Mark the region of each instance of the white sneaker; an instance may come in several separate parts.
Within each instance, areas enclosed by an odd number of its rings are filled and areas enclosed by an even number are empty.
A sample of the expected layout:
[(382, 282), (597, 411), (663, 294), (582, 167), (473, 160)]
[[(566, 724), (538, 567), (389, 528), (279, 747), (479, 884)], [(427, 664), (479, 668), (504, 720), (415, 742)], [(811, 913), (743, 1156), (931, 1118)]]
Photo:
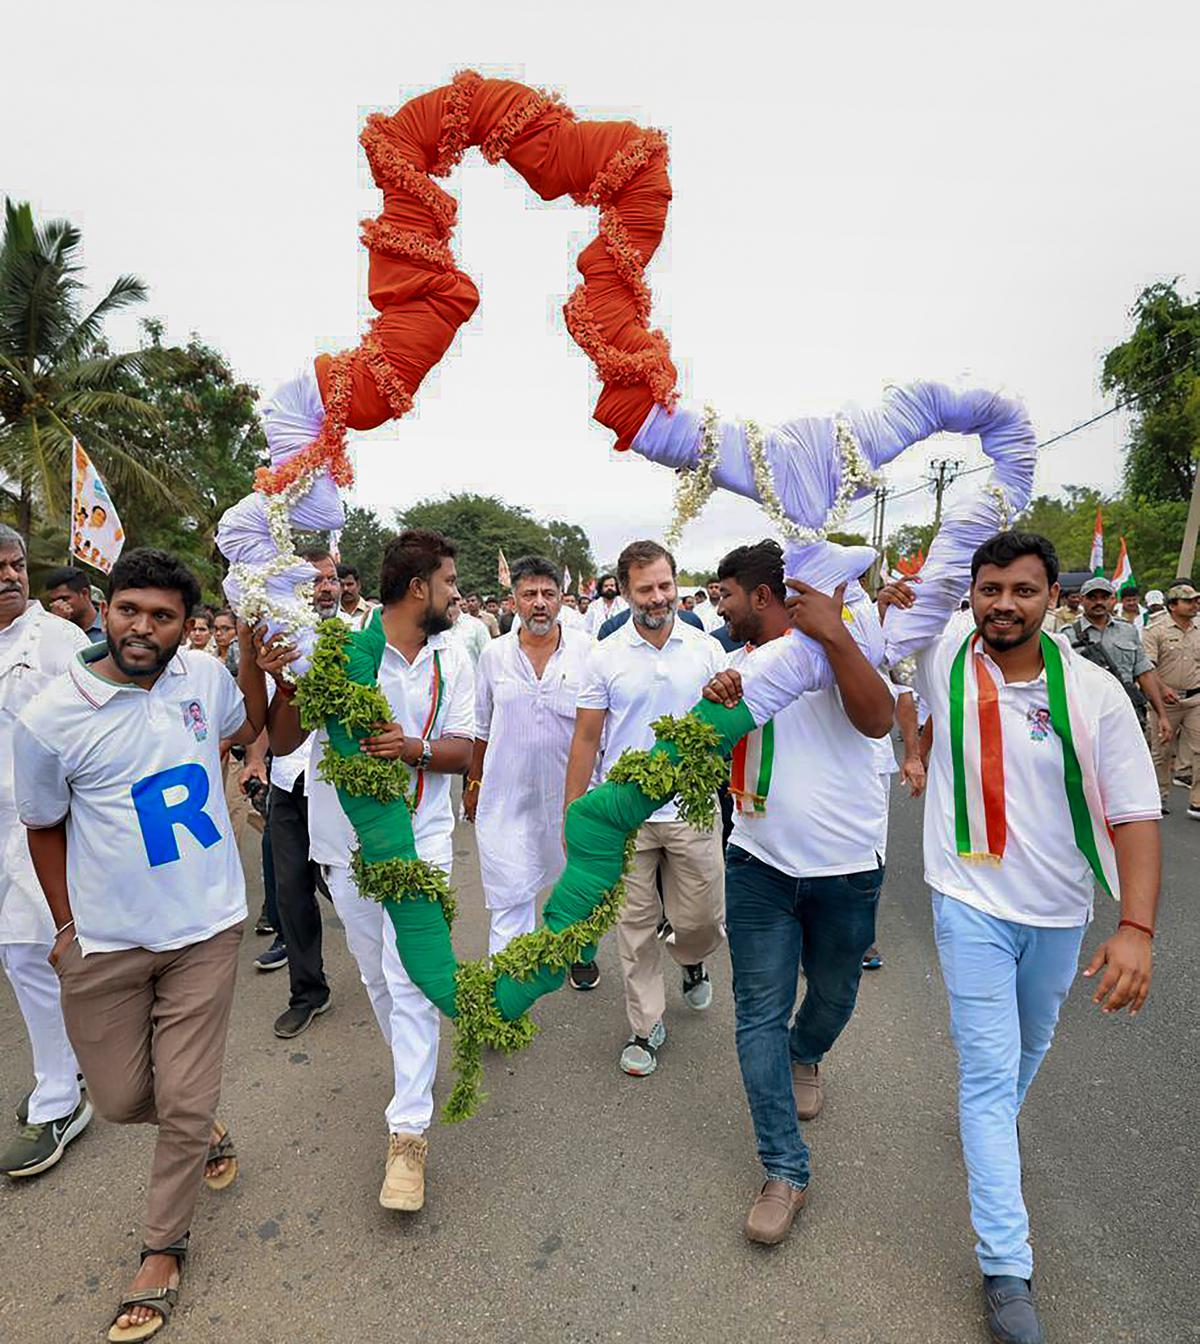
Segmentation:
[(632, 1076), (647, 1076), (655, 1071), (657, 1064), (657, 1051), (666, 1040), (666, 1029), (660, 1020), (654, 1027), (648, 1037), (631, 1036), (621, 1054), (620, 1065), (623, 1071)]
[(710, 979), (702, 962), (692, 966), (683, 967), (682, 991), (686, 1002), (693, 1010), (702, 1011), (709, 1008), (713, 999), (713, 992)]

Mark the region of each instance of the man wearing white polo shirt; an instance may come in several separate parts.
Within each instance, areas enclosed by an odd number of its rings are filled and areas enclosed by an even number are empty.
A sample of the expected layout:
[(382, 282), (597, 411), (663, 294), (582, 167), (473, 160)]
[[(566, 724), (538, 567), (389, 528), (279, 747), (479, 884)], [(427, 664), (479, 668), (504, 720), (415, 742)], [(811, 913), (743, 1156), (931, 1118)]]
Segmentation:
[[(604, 777), (625, 749), (646, 750), (655, 743), (652, 723), (663, 715), (682, 715), (696, 703), (706, 682), (724, 664), (725, 652), (713, 637), (676, 619), (678, 599), (674, 556), (654, 541), (638, 541), (627, 546), (618, 559), (618, 581), (632, 616), (622, 627), (590, 650), (566, 775), (565, 806), (588, 789), (602, 745), (601, 769)], [(702, 834), (680, 821), (674, 800), (656, 811), (639, 830), (617, 930), (628, 1017), (632, 1033), (621, 1054), (621, 1069), (634, 1076), (646, 1076), (655, 1070), (658, 1050), (665, 1040), (665, 995), (659, 948), (660, 938), (682, 970), (684, 1000), (696, 1011), (709, 1008), (713, 992), (703, 962), (723, 944), (724, 893), (719, 822)], [(571, 970), (572, 983), (579, 987), (581, 970), (596, 971), (593, 964)], [(662, 870), (662, 899), (655, 879)]]
[[(1097, 885), (1121, 901), (1118, 929), (1096, 949), (1084, 976), (1104, 972), (1093, 999), (1109, 1015), (1126, 1006), (1137, 1014), (1149, 991), (1160, 868), (1158, 792), (1150, 755), (1131, 703), (1118, 679), (1075, 653), (1062, 635), (1042, 635), (1043, 618), (1058, 597), (1058, 558), (1049, 540), (1036, 534), (1002, 531), (969, 553), (970, 523), (951, 517), (943, 526), (923, 579), (934, 569), (947, 580), (923, 585), (914, 605), (910, 593), (888, 613), (883, 627), (892, 659), (917, 652), (917, 686), (934, 722), (924, 836), (926, 879), (933, 891), (934, 933), (949, 1001), (951, 1030), (958, 1054), (960, 1126), (976, 1246), (993, 1338), (1006, 1344), (1039, 1344), (1043, 1337), (1032, 1300), (1029, 1219), (1024, 1205), (1017, 1117), (1053, 1037), (1060, 1008), (1073, 980)], [(961, 550), (970, 556), (972, 625), (946, 628)]]
[[(381, 620), (387, 640), (378, 682), (395, 718), (362, 744), (364, 751), (381, 759), (400, 759), (410, 771), (414, 842), (419, 858), (451, 874), (454, 821), (450, 783), (470, 762), (474, 732), (473, 672), (469, 657), (450, 635), (449, 609), (458, 599), (455, 545), (436, 531), (406, 530), (387, 544), (380, 574)], [(395, 929), (382, 905), (359, 895), (349, 866), (357, 840), (333, 787), (314, 769), (328, 741), (323, 729), (313, 735), (314, 768), (310, 773), (309, 852), (323, 872), (393, 1062), (394, 1092), (385, 1112), (390, 1139), (379, 1203), (390, 1210), (414, 1211), (423, 1207), (427, 1145), (424, 1135), (432, 1117), (439, 1030), (439, 1011), (408, 978), (397, 949)], [(287, 752), (304, 736), (293, 703), (277, 695), (271, 705), (269, 731), (273, 750)]]
[(577, 701), (592, 640), (585, 631), (565, 624), (557, 568), (546, 558), (529, 556), (517, 560), (509, 569), (518, 619), (509, 633), (488, 645), (476, 668), (475, 745), (463, 799), (466, 819), (475, 822), (485, 902), (490, 913), (489, 953), (498, 953), (516, 936), (535, 930), (538, 894), (556, 881), (564, 866), (561, 809), (567, 763), (575, 722)]
[[(797, 1121), (814, 1119), (824, 1102), (821, 1064), (854, 1012), (865, 950), (872, 944), (886, 847), (887, 799), (878, 750), (893, 721), (893, 694), (848, 630), (840, 591), (832, 599), (809, 589), (805, 597), (804, 632), (820, 643), (834, 672), (835, 685), (801, 696), (736, 746), (731, 763), (730, 790), (736, 804), (726, 859), (726, 917), (734, 977), (737, 1049), (765, 1179), (745, 1222), (746, 1236), (757, 1243), (774, 1244), (784, 1239), (806, 1197), (810, 1158)], [(733, 636), (749, 647), (793, 637), (781, 548), (770, 540), (730, 551), (718, 568), (720, 610)], [(805, 998), (794, 1010), (799, 971), (805, 976)], [(735, 672), (748, 654), (745, 648), (729, 658)], [(877, 621), (873, 609), (864, 605), (862, 618)], [(737, 684), (727, 687), (734, 699), (741, 693)]]
[(64, 1019), (98, 1112), (115, 1123), (151, 1123), (158, 1127), (143, 1239), (142, 1263), (115, 1323), (123, 1329), (170, 1316), (201, 1178), (220, 1189), (237, 1173), (227, 1131), (214, 1123), (245, 903), (242, 869), (225, 804), (220, 749), (223, 741), (247, 745), (261, 732), (266, 712), (265, 684), (244, 626), (238, 683), (209, 655), (179, 652), (189, 616), (201, 598), (195, 578), (176, 558), (157, 550), (132, 550), (121, 557), (110, 575), (106, 643), (88, 649), (23, 711), (14, 736), (15, 792), (34, 867), (57, 929), (51, 957), (60, 981)]
[(594, 638), (598, 637), (600, 628), (607, 620), (619, 614), (627, 608), (628, 603), (620, 590), (618, 577), (611, 574), (600, 575), (597, 584), (596, 595), (590, 603), (586, 616), (587, 629)]

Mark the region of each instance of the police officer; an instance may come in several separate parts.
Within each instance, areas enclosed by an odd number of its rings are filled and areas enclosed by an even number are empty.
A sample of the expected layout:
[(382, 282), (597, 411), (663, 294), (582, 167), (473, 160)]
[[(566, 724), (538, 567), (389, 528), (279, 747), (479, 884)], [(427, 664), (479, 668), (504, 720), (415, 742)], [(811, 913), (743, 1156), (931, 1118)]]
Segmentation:
[[(1151, 744), (1160, 791), (1164, 798), (1170, 782), (1177, 739), (1188, 750), (1193, 762), (1200, 758), (1200, 630), (1194, 622), (1200, 604), (1200, 593), (1188, 583), (1179, 583), (1169, 589), (1166, 600), (1168, 619), (1154, 621), (1143, 630), (1144, 647), (1161, 683), (1167, 722), (1170, 728), (1169, 738)], [(1193, 766), (1188, 815), (1200, 820), (1200, 779)]]
[(1085, 581), (1081, 588), (1083, 614), (1064, 631), (1072, 646), (1083, 656), (1105, 668), (1122, 682), (1144, 725), (1146, 716), (1146, 701), (1152, 706), (1158, 719), (1158, 731), (1152, 737), (1165, 739), (1169, 731), (1165, 705), (1152, 663), (1145, 651), (1137, 628), (1126, 621), (1113, 619), (1117, 600), (1113, 584), (1106, 578), (1098, 576)]

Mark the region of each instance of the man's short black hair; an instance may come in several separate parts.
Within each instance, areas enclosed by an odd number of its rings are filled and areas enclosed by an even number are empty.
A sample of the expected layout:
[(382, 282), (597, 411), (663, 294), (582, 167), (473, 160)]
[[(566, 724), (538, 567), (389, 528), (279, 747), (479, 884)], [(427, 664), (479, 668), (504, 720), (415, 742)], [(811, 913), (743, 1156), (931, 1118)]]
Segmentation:
[(109, 574), (107, 594), (110, 603), (116, 592), (127, 589), (144, 589), (155, 588), (176, 592), (180, 595), (185, 613), (192, 614), (201, 604), (200, 585), (192, 572), (181, 560), (167, 552), (151, 548), (137, 548), (122, 554)]
[(380, 578), (380, 598), (384, 605), (402, 600), (407, 594), (412, 581), (416, 579), (428, 582), (444, 560), (457, 558), (457, 546), (440, 532), (428, 529), (407, 529), (389, 541), (384, 552)]
[(44, 581), (44, 591), (48, 592), (59, 587), (65, 586), (71, 591), (77, 593), (84, 593), (90, 590), (91, 584), (89, 576), (80, 568), (73, 566), (66, 566), (55, 569), (48, 574)]
[(360, 580), (360, 576), (358, 568), (352, 564), (344, 563), (339, 563), (336, 568), (337, 576), (339, 580), (343, 580), (347, 578), (352, 578), (356, 580)]
[(761, 585), (765, 585), (780, 602), (785, 600), (787, 592), (784, 580), (784, 570), (782, 549), (777, 542), (771, 539), (766, 539), (756, 544), (737, 547), (722, 558), (718, 567), (717, 580), (734, 579), (748, 594)]
[(1061, 568), (1055, 548), (1049, 539), (1039, 534), (1009, 530), (996, 534), (978, 548), (972, 557), (971, 566), (971, 577), (973, 585), (980, 569), (985, 565), (994, 565), (1004, 568), (1023, 556), (1032, 555), (1040, 559), (1046, 571), (1049, 586), (1054, 586)]
[(561, 589), (561, 572), (547, 557), (538, 555), (527, 555), (516, 560), (510, 567), (510, 585), (514, 594), (519, 581), (525, 578), (545, 578), (551, 580)]
[(320, 561), (327, 560), (333, 560), (328, 548), (315, 544), (301, 548), (298, 553), (301, 559), (313, 565)]

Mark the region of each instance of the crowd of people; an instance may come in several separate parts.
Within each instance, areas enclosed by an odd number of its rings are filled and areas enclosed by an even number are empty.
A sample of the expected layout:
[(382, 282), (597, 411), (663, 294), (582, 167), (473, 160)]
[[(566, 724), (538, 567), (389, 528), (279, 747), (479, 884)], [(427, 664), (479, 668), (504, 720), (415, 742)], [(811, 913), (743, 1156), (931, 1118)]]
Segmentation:
[[(363, 575), (320, 547), (308, 549), (316, 614), (358, 630), (378, 619), (387, 640), (378, 682), (393, 714), (361, 742), (365, 753), (407, 766), (417, 854), (451, 876), (456, 820), (474, 825), (492, 956), (537, 925), (539, 901), (564, 868), (563, 813), (629, 750), (651, 747), (655, 719), (684, 714), (701, 698), (736, 704), (747, 651), (800, 635), (819, 644), (833, 672), (828, 687), (804, 695), (737, 744), (716, 824), (697, 832), (666, 802), (637, 833), (616, 935), (629, 1035), (613, 1047), (623, 1074), (643, 1079), (663, 1067), (672, 1005), (700, 1014), (714, 1003), (710, 963), (727, 950), (732, 963), (737, 1052), (764, 1177), (744, 1223), (751, 1242), (782, 1242), (806, 1200), (812, 1172), (802, 1127), (822, 1112), (830, 1053), (854, 1012), (861, 975), (884, 964), (876, 938), (893, 773), (917, 796), (926, 788), (924, 862), (960, 1071), (959, 1107), (973, 1223), (993, 1337), (1022, 1344), (1039, 1341), (1016, 1121), (1074, 976), (1096, 882), (1121, 895), (1121, 924), (1088, 966), (1103, 1011), (1139, 1010), (1149, 988), (1159, 863), (1157, 822), (1173, 777), (1191, 787), (1188, 815), (1200, 818), (1200, 775), (1187, 774), (1200, 741), (1200, 595), (1185, 581), (1138, 604), (1095, 577), (1060, 598), (1058, 557), (1043, 537), (1003, 532), (976, 552), (965, 613), (931, 606), (907, 664), (878, 669), (864, 656), (842, 599), (785, 579), (782, 549), (770, 540), (731, 549), (707, 585), (682, 596), (673, 555), (656, 541), (632, 541), (589, 598), (563, 593), (560, 567), (542, 556), (519, 558), (504, 597), (459, 591), (455, 542), (433, 531), (406, 530), (388, 544), (379, 575)], [(139, 1268), (110, 1331), (111, 1341), (148, 1338), (171, 1316), (200, 1186), (221, 1190), (237, 1178), (238, 1149), (217, 1113), (224, 1047), (246, 907), (243, 856), (262, 869), (259, 971), (288, 970), (288, 998), (273, 1026), (282, 1039), (307, 1031), (333, 1000), (323, 961), (324, 900), (335, 907), (394, 1068), (379, 1203), (407, 1213), (423, 1207), (438, 1053), (439, 1013), (407, 976), (385, 908), (357, 894), (354, 834), (333, 787), (317, 770), (325, 733), (303, 727), (288, 669), (295, 650), (202, 603), (196, 578), (164, 552), (130, 550), (116, 564), (101, 602), (80, 570), (56, 570), (31, 602), (23, 538), (0, 527), (0, 790), (5, 848), (0, 952), (31, 1042), (35, 1080), (0, 1166), (14, 1180), (49, 1171), (93, 1117), (158, 1126)], [(913, 607), (920, 577), (883, 586), (877, 614)], [(594, 959), (569, 968), (574, 991), (593, 991), (601, 974)], [(957, 826), (983, 838), (969, 854)]]

